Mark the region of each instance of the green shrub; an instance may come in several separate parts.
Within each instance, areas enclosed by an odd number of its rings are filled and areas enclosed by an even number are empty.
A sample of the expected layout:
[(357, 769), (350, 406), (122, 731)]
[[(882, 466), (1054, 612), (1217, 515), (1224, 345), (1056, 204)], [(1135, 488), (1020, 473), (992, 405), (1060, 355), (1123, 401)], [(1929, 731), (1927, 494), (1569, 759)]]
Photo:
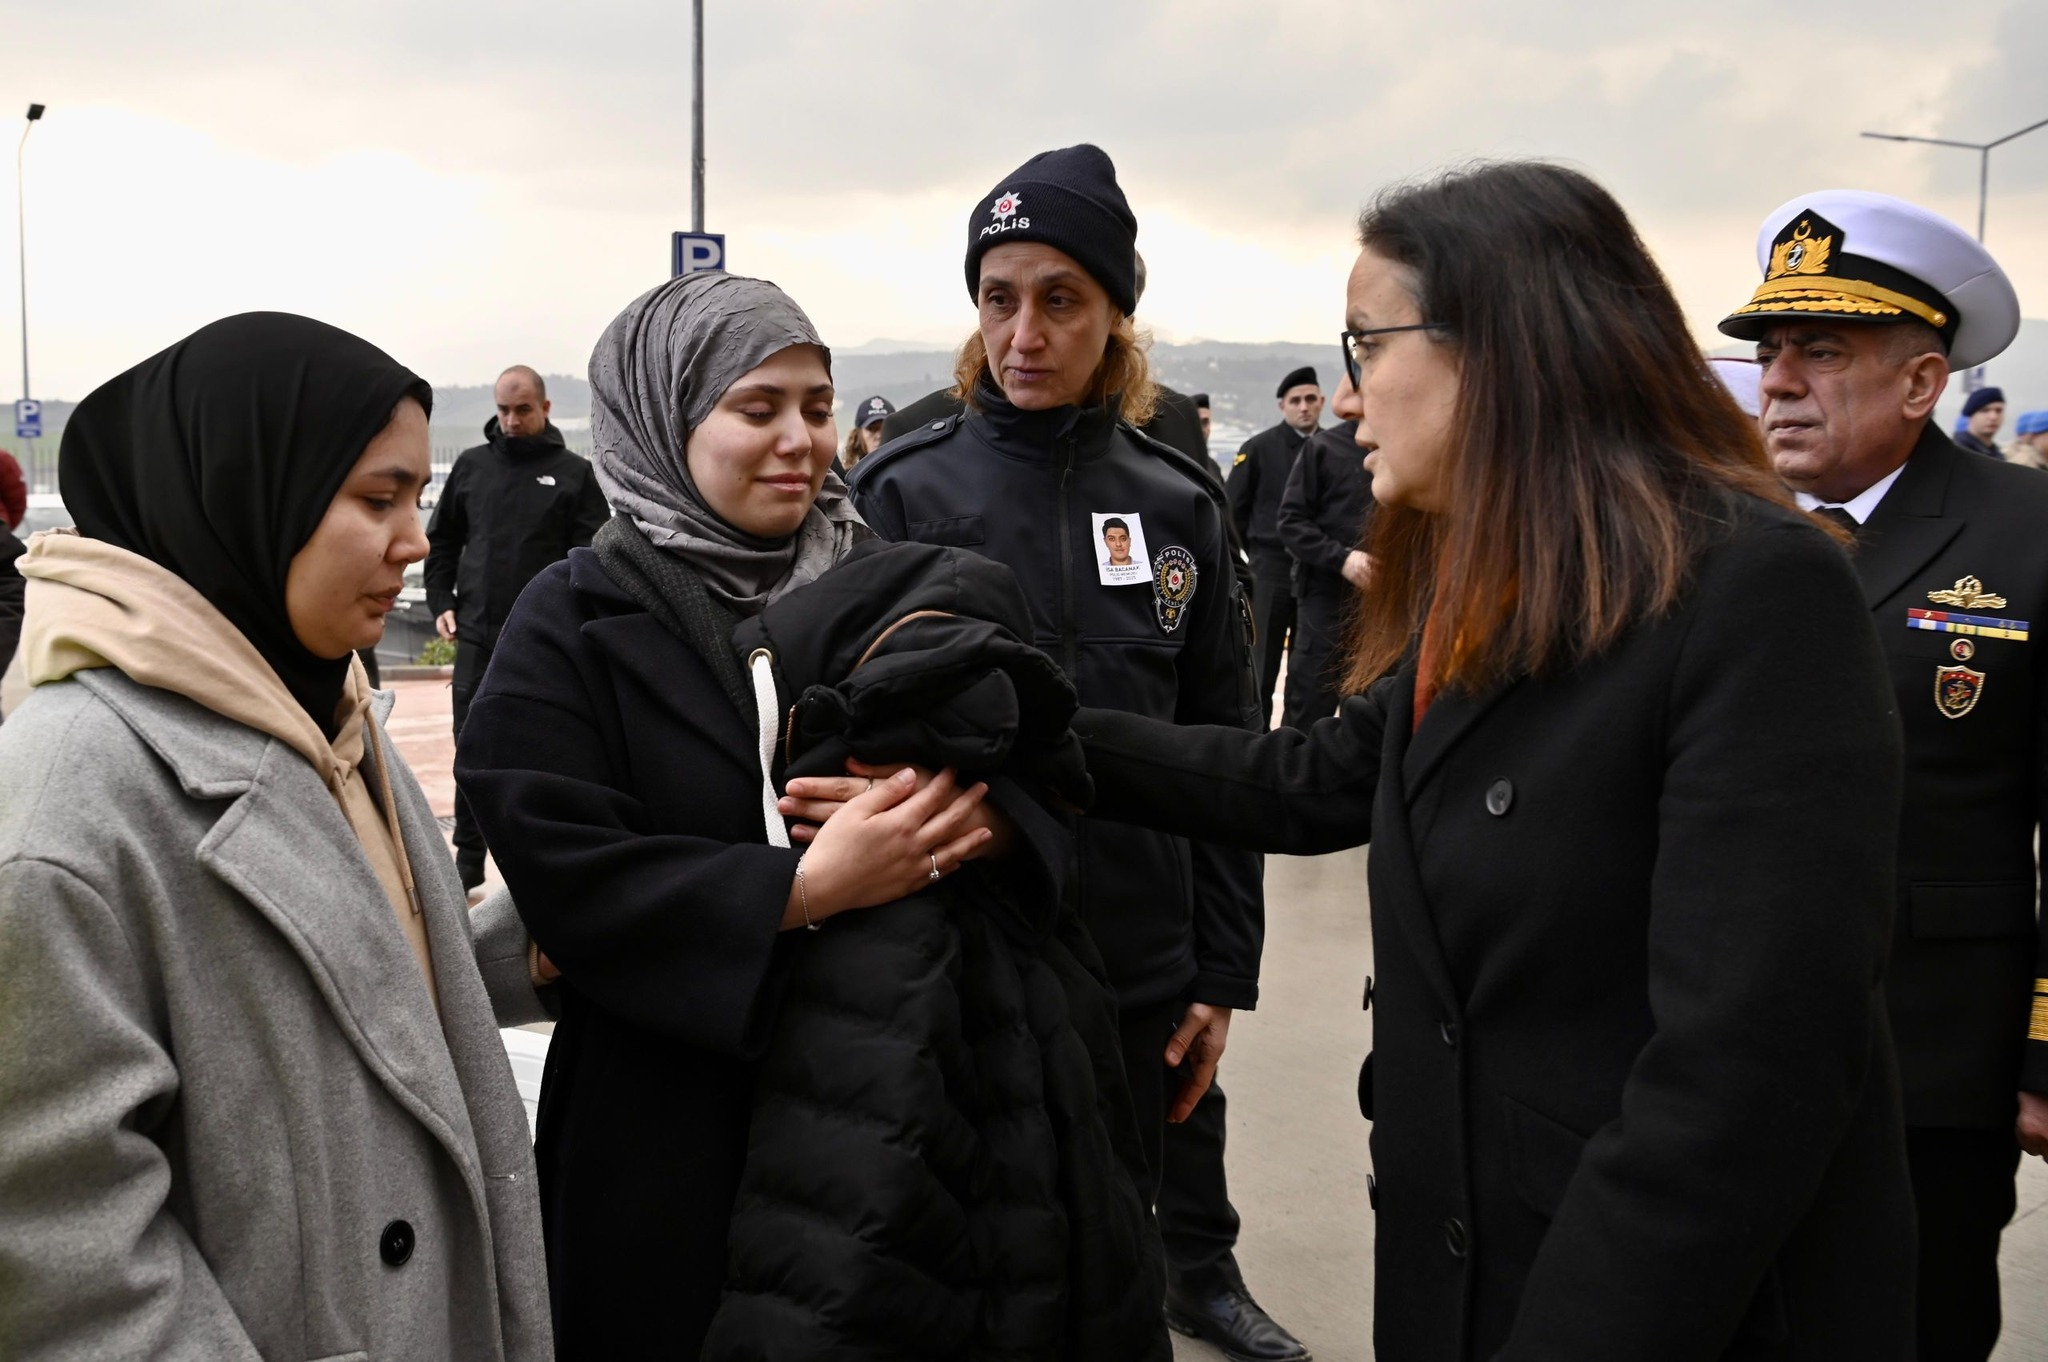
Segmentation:
[(418, 661), (421, 665), (432, 666), (447, 666), (454, 664), (456, 653), (456, 644), (449, 639), (435, 638), (426, 643), (421, 650)]

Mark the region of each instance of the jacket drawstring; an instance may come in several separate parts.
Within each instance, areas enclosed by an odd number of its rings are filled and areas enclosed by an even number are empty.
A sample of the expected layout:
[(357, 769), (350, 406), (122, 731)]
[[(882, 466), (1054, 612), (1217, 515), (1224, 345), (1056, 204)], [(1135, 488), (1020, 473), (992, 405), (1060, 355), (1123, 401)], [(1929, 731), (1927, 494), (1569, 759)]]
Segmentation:
[(758, 728), (758, 749), (762, 773), (762, 803), (766, 836), (772, 846), (788, 849), (791, 845), (786, 826), (777, 807), (777, 794), (772, 777), (772, 766), (778, 731), (778, 709), (776, 688), (772, 670), (772, 655), (765, 647), (752, 651), (747, 660), (754, 693)]

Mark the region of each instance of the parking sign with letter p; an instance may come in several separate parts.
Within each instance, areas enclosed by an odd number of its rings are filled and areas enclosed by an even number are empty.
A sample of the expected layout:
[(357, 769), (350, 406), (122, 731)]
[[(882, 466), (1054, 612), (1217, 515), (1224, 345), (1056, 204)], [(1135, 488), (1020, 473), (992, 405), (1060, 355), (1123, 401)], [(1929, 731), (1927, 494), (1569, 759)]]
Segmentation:
[(672, 278), (701, 272), (726, 270), (724, 234), (678, 232), (672, 233)]

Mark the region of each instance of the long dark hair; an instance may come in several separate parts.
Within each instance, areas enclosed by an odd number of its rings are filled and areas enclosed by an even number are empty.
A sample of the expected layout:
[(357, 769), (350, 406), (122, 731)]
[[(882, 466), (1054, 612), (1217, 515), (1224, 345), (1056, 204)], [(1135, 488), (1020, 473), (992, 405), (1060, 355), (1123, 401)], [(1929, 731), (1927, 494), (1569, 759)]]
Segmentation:
[(1436, 682), (1475, 690), (1572, 665), (1601, 652), (1633, 624), (1673, 606), (1700, 551), (1727, 518), (1734, 492), (1792, 505), (1766, 457), (1756, 424), (1736, 406), (1694, 343), (1668, 284), (1618, 203), (1587, 175), (1539, 161), (1465, 167), (1382, 195), (1359, 219), (1361, 246), (1410, 270), (1422, 319), (1447, 328), (1418, 335), (1455, 348), (1461, 383), (1448, 445), (1447, 513), (1383, 505), (1373, 519), (1366, 546), (1375, 563), (1372, 586), (1358, 603), (1346, 684), (1356, 690), (1395, 667), (1427, 626), (1436, 644)]

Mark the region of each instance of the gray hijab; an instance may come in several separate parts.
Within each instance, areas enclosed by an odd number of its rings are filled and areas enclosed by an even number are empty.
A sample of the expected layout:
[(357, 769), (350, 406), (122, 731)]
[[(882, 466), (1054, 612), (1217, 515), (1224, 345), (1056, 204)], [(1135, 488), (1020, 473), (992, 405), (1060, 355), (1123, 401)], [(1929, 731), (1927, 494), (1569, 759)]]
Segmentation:
[(817, 499), (796, 533), (785, 540), (761, 539), (736, 528), (708, 508), (684, 460), (686, 442), (736, 380), (790, 345), (816, 345), (831, 358), (802, 309), (771, 282), (720, 273), (701, 273), (677, 278), (637, 298), (605, 330), (590, 359), (593, 466), (614, 511), (631, 519), (651, 543), (689, 563), (712, 596), (747, 616), (793, 588), (818, 578), (870, 532), (853, 508), (840, 477), (829, 471)]

